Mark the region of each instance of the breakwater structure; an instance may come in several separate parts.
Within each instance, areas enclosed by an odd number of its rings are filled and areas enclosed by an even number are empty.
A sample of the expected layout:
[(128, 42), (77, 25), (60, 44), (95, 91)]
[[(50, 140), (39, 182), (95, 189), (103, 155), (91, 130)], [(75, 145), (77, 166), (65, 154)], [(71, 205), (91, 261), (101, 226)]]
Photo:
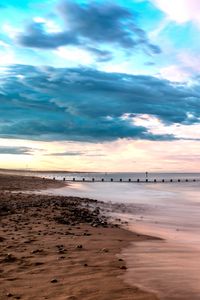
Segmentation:
[[(111, 182), (115, 183), (119, 182), (124, 183), (178, 183), (195, 182), (200, 181), (200, 179), (194, 178), (196, 179), (190, 179), (192, 178), (187, 179), (183, 178), (178, 179), (174, 178), (164, 179), (147, 179), (149, 178), (143, 179), (130, 179), (132, 178), (127, 179), (119, 178), (121, 179), (109, 178), (84, 178), (86, 177), (78, 178), (75, 177), (71, 178), (67, 178), (63, 177), (58, 179), (61, 180), (68, 182), (85, 182), (89, 183), (100, 182), (104, 183), (105, 182)], [(53, 180), (55, 180), (58, 178), (54, 177), (53, 176)]]

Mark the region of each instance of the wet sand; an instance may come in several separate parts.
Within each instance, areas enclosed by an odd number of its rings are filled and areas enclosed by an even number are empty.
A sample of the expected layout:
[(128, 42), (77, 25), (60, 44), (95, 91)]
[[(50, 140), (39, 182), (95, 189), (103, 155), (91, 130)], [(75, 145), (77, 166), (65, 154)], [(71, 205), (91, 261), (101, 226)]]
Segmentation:
[(185, 244), (174, 243), (165, 241), (144, 241), (142, 242), (135, 242), (123, 251), (122, 257), (126, 260), (128, 268), (124, 276), (125, 281), (130, 284), (133, 282), (137, 282), (140, 287), (144, 287), (150, 291), (157, 291), (160, 299), (163, 300), (200, 300), (199, 275), (200, 266), (199, 257), (199, 249), (193, 249), (189, 244), (187, 248)]
[(67, 184), (65, 182), (54, 180), (32, 176), (27, 176), (15, 175), (7, 174), (6, 172), (2, 172), (1, 174), (0, 172), (0, 191), (22, 191), (29, 190), (27, 191), (36, 190), (53, 188), (58, 188), (65, 187)]
[(123, 229), (114, 224), (109, 223), (107, 217), (101, 214), (100, 202), (86, 198), (40, 195), (13, 191), (59, 187), (65, 183), (31, 177), (0, 175), (0, 278), (0, 299), (61, 299), (82, 299), (86, 300), (93, 299), (98, 300), (123, 299), (154, 300), (158, 299), (155, 294), (139, 289), (132, 281), (130, 285), (124, 282), (122, 278), (127, 271), (126, 263), (121, 255), (121, 251), (133, 241), (150, 241), (151, 237), (137, 234)]

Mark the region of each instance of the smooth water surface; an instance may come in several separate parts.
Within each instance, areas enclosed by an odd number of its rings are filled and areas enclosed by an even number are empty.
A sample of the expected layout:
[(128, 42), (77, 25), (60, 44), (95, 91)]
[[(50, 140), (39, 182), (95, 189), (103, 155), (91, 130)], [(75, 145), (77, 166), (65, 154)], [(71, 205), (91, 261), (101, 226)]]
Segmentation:
[[(129, 181), (129, 179), (132, 181), (137, 181), (138, 179), (141, 181), (146, 181), (147, 178), (150, 182), (155, 180), (160, 181), (164, 180), (165, 181), (171, 181), (169, 180), (178, 181), (178, 180), (185, 181), (200, 180), (200, 173), (169, 173), (147, 172), (34, 172), (28, 171), (23, 173), (23, 175), (28, 175), (39, 176), (49, 178), (54, 178), (60, 180), (64, 178), (67, 180), (72, 180), (74, 179), (81, 182), (84, 178), (87, 181), (92, 181), (93, 178), (95, 182), (96, 181), (103, 181), (102, 180), (109, 182), (112, 180), (118, 182), (121, 180), (124, 181)], [(22, 174), (22, 172), (17, 172), (16, 170), (15, 174)], [(13, 173), (14, 171), (10, 172)]]
[(144, 289), (151, 290), (157, 293), (161, 299), (168, 300), (186, 300), (191, 299), (195, 300), (200, 299), (200, 192), (200, 183), (196, 182), (190, 183), (146, 183), (142, 184), (132, 183), (112, 183), (108, 182), (100, 183), (88, 183), (73, 183), (66, 187), (56, 190), (52, 190), (49, 192), (58, 194), (92, 198), (114, 203), (123, 203), (127, 209), (123, 212), (118, 212), (117, 215), (129, 221), (129, 228), (134, 231), (163, 238), (165, 240), (156, 240), (133, 243), (129, 248), (124, 250), (123, 254), (127, 261), (129, 267), (124, 279), (129, 283), (140, 286)]

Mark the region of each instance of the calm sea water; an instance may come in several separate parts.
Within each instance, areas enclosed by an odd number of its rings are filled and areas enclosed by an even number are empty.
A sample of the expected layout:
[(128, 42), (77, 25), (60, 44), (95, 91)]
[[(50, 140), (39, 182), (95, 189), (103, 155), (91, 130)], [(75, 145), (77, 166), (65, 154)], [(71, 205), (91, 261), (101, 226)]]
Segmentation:
[(200, 180), (200, 173), (164, 173), (146, 172), (139, 172), (105, 172), (70, 172), (64, 173), (60, 172), (55, 173), (57, 172), (53, 173), (39, 173), (39, 175), (41, 175), (45, 177), (51, 178), (55, 177), (57, 179), (61, 179), (65, 178), (67, 180), (72, 180), (73, 178), (76, 180), (83, 180), (83, 179), (91, 181), (92, 181), (93, 178), (95, 181), (100, 181), (103, 179), (108, 182), (112, 179), (117, 182), (121, 179), (124, 181), (128, 181), (130, 178), (133, 182), (138, 180), (145, 181), (148, 177), (149, 181), (153, 181), (154, 179), (159, 180), (172, 180), (170, 179), (177, 181), (178, 179), (183, 180), (187, 180), (185, 179), (191, 180), (195, 179)]
[[(115, 213), (116, 216), (129, 221), (129, 228), (134, 231), (163, 238), (163, 240), (157, 240), (133, 243), (132, 245), (123, 251), (123, 255), (127, 262), (129, 267), (124, 278), (129, 284), (136, 284), (144, 289), (151, 290), (158, 294), (161, 300), (186, 300), (191, 299), (196, 300), (200, 300), (200, 187), (200, 182), (191, 180), (200, 178), (200, 174), (149, 173), (149, 179), (182, 179), (182, 182), (164, 183), (140, 183), (110, 182), (110, 178), (114, 178), (118, 182), (120, 178), (124, 179), (135, 178), (145, 179), (145, 173), (72, 173), (44, 174), (50, 178), (55, 177), (60, 179), (64, 178), (106, 178), (109, 182), (74, 182), (63, 188), (45, 191), (47, 193), (88, 197), (114, 203), (122, 203), (126, 209), (120, 212)], [(190, 179), (192, 182), (185, 182), (185, 179)]]

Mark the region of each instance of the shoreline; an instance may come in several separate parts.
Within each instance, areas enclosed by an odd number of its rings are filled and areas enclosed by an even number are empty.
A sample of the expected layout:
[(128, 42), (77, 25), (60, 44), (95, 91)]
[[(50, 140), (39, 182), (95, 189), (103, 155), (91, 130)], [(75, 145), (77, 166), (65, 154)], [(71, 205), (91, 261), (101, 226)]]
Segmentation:
[(74, 197), (52, 196), (22, 193), (25, 191), (64, 186), (65, 183), (36, 177), (31, 177), (25, 180), (23, 176), (0, 175), (0, 212), (1, 216), (0, 243), (1, 250), (0, 259), (0, 291), (2, 295), (2, 300), (10, 298), (15, 299), (56, 299), (60, 300), (69, 299), (73, 300), (80, 299), (88, 300), (93, 299), (97, 300), (118, 299), (154, 300), (158, 299), (154, 294), (140, 289), (125, 283), (122, 278), (126, 270), (126, 264), (121, 255), (122, 249), (128, 246), (131, 242), (149, 240), (154, 238), (134, 233), (109, 222), (107, 218), (101, 214), (100, 202), (91, 199)]

